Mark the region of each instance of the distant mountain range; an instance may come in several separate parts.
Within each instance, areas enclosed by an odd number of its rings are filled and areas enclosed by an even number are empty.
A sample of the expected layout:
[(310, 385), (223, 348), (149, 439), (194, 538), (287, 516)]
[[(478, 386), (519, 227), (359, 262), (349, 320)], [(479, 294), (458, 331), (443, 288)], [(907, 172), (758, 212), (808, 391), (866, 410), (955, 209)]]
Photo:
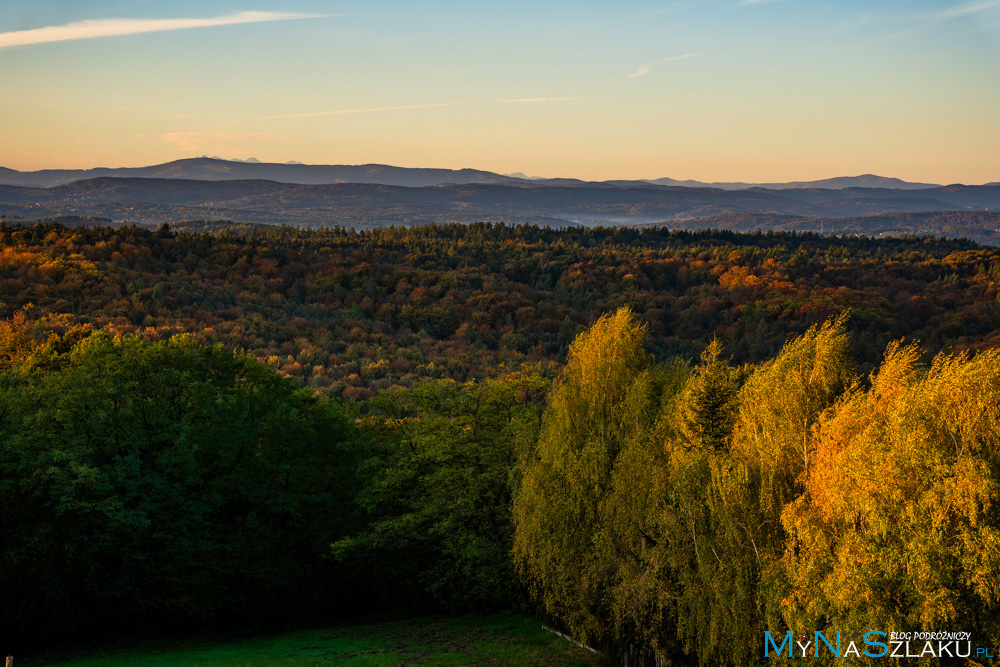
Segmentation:
[(118, 178), (151, 178), (219, 181), (224, 180), (269, 180), (274, 182), (314, 185), (344, 183), (371, 183), (412, 187), (457, 184), (602, 185), (612, 187), (645, 186), (650, 185), (742, 190), (758, 187), (775, 190), (816, 188), (843, 189), (860, 187), (911, 190), (938, 187), (932, 184), (906, 182), (899, 179), (870, 175), (788, 183), (747, 183), (735, 182), (713, 183), (665, 178), (646, 180), (621, 180), (593, 183), (577, 179), (531, 178), (519, 173), (508, 175), (473, 169), (460, 170), (398, 167), (377, 164), (359, 165), (307, 165), (295, 162), (283, 163), (263, 163), (253, 158), (242, 160), (227, 160), (216, 157), (201, 157), (175, 161), (153, 166), (133, 168), (55, 169), (25, 172), (0, 167), (0, 185), (14, 185), (34, 187), (49, 187), (67, 184), (78, 180), (107, 177)]
[(396, 167), (384, 165), (308, 165), (292, 163), (283, 164), (228, 160), (204, 157), (178, 160), (155, 166), (132, 168), (99, 168), (82, 170), (62, 169), (21, 172), (0, 167), (0, 184), (36, 187), (53, 187), (84, 179), (103, 178), (135, 178), (184, 179), (210, 181), (239, 180), (268, 180), (283, 183), (303, 184), (370, 183), (416, 187), (447, 184), (496, 183), (509, 182), (512, 178), (491, 172), (469, 169), (458, 170)]
[(1000, 243), (1000, 183), (977, 186), (957, 185), (935, 186), (870, 175), (803, 182), (767, 184), (727, 183), (710, 184), (677, 180), (587, 182), (574, 179), (540, 179), (475, 170), (415, 169), (382, 165), (336, 166), (261, 163), (252, 158), (240, 161), (201, 157), (142, 168), (20, 171), (0, 168), (0, 217), (30, 219), (57, 216), (92, 216), (148, 224), (186, 220), (232, 220), (248, 222), (369, 227), (391, 224), (497, 221), (555, 226), (660, 224), (675, 227), (718, 226), (729, 229), (815, 229), (826, 233), (921, 234), (964, 236), (991, 243)]
[(452, 184), (412, 187), (373, 183), (291, 184), (265, 180), (208, 180), (100, 177), (47, 188), (0, 185), (0, 216), (32, 218), (57, 215), (103, 216), (112, 219), (151, 223), (193, 219), (228, 219), (267, 223), (369, 225), (488, 220), (558, 225), (609, 225), (665, 222), (678, 225), (715, 215), (760, 214), (826, 218), (934, 211), (1000, 211), (1000, 186), (971, 186), (957, 185), (911, 190), (880, 188), (820, 188), (723, 190), (715, 188), (573, 183), (558, 185), (534, 182)]
[(813, 181), (802, 181), (782, 183), (766, 183), (754, 184), (735, 182), (713, 183), (704, 183), (696, 181), (679, 181), (668, 178), (662, 178), (649, 181), (655, 184), (668, 186), (711, 187), (729, 190), (746, 189), (756, 187), (781, 190), (788, 189), (808, 189), (812, 188), (835, 189), (860, 188), (883, 188), (907, 190), (932, 188), (941, 186), (933, 184), (909, 182), (894, 178), (866, 174), (861, 176), (832, 178)]

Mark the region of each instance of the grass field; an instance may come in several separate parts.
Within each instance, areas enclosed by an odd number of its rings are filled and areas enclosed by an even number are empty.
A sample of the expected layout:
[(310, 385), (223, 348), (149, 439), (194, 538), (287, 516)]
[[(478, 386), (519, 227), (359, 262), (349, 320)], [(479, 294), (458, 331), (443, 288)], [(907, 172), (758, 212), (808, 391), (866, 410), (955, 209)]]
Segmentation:
[(606, 664), (600, 657), (542, 629), (540, 622), (512, 613), (398, 620), (303, 631), (271, 637), (222, 641), (165, 642), (112, 646), (84, 655), (38, 656), (16, 660), (18, 667), (40, 665), (67, 667), (122, 667), (136, 665), (159, 667), (202, 665), (213, 667), (332, 665), (540, 665), (577, 666)]

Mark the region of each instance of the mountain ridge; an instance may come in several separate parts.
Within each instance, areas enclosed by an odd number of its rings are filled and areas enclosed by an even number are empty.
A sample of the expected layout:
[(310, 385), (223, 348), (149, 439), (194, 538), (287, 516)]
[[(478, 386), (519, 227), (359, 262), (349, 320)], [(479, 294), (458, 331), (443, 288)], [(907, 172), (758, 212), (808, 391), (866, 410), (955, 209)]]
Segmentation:
[(24, 172), (0, 167), (0, 185), (16, 185), (32, 187), (50, 187), (63, 185), (79, 180), (107, 177), (116, 178), (148, 178), (214, 181), (235, 180), (270, 180), (283, 183), (313, 185), (337, 183), (376, 183), (417, 187), (450, 183), (505, 182), (513, 179), (491, 172), (472, 169), (451, 170), (447, 169), (397, 167), (377, 164), (353, 165), (314, 165), (236, 161), (202, 157), (183, 159), (145, 167), (75, 169), (55, 169)]
[(724, 190), (709, 188), (663, 186), (644, 183), (615, 186), (603, 183), (554, 185), (521, 182), (453, 184), (413, 187), (372, 183), (292, 184), (260, 179), (215, 181), (184, 179), (99, 177), (46, 188), (0, 185), (0, 214), (25, 218), (59, 215), (86, 215), (153, 223), (225, 217), (244, 221), (301, 224), (350, 224), (363, 219), (383, 224), (492, 220), (546, 224), (625, 225), (664, 221), (685, 221), (723, 214), (750, 213), (826, 217), (856, 216), (900, 212), (935, 211), (994, 211), (1000, 209), (1000, 186), (947, 186), (917, 190), (878, 188), (825, 189), (821, 188)]
[(859, 176), (847, 177), (838, 177), (808, 181), (803, 181), (760, 183), (729, 182), (707, 183), (696, 181), (679, 181), (668, 178), (652, 179), (651, 183), (663, 185), (686, 185), (694, 187), (713, 187), (729, 190), (747, 189), (756, 187), (770, 189), (803, 189), (812, 188), (841, 189), (855, 187), (886, 188), (899, 189), (923, 189), (941, 186), (937, 184), (904, 181), (898, 178), (878, 176), (873, 174), (864, 174)]
[(0, 184), (33, 187), (50, 187), (67, 184), (77, 180), (106, 177), (180, 179), (212, 181), (233, 180), (269, 180), (281, 183), (312, 185), (343, 183), (373, 183), (411, 187), (469, 183), (543, 185), (591, 185), (617, 187), (632, 186), (683, 187), (726, 190), (743, 190), (757, 188), (776, 190), (818, 188), (839, 189), (866, 187), (912, 190), (940, 187), (935, 184), (909, 182), (896, 178), (867, 174), (850, 177), (837, 177), (812, 181), (797, 181), (781, 183), (707, 182), (667, 178), (647, 179), (616, 179), (604, 181), (586, 181), (581, 179), (527, 177), (523, 173), (503, 174), (470, 168), (452, 169), (402, 167), (380, 164), (344, 165), (309, 165), (295, 162), (277, 163), (260, 162), (253, 158), (245, 160), (231, 160), (205, 156), (178, 160), (142, 167), (100, 167), (88, 169), (48, 169), (33, 171), (20, 171), (0, 166)]

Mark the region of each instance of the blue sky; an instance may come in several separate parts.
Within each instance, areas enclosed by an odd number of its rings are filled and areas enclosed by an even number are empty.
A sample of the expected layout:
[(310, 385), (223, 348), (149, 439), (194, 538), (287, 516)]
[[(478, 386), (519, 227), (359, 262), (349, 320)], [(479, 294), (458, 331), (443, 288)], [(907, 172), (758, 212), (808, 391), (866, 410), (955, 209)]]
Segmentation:
[(137, 2), (5, 0), (0, 5), (0, 75), (8, 101), (0, 108), (0, 165), (18, 169), (139, 165), (204, 154), (277, 161), (447, 167), (597, 179), (661, 177), (757, 181), (810, 179), (870, 172), (932, 182), (1000, 181), (1000, 2), (808, 2), (804, 0), (688, 2), (424, 2)]

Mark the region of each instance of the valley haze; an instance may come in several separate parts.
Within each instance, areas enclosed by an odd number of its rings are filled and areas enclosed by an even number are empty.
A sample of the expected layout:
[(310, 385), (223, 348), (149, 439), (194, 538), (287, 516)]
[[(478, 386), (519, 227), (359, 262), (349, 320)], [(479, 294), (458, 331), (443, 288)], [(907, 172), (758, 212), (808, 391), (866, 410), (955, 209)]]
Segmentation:
[(1000, 185), (934, 185), (872, 175), (783, 183), (706, 183), (668, 179), (589, 182), (567, 178), (522, 178), (474, 169), (405, 168), (386, 165), (310, 165), (201, 157), (138, 168), (53, 169), (28, 172), (0, 168), (0, 214), (12, 219), (89, 216), (151, 225), (198, 219), (223, 219), (255, 223), (370, 228), (376, 226), (485, 221), (562, 226), (662, 225), (674, 228), (714, 227), (743, 231), (761, 229), (812, 231), (835, 234), (960, 236), (995, 245), (1000, 237)]

